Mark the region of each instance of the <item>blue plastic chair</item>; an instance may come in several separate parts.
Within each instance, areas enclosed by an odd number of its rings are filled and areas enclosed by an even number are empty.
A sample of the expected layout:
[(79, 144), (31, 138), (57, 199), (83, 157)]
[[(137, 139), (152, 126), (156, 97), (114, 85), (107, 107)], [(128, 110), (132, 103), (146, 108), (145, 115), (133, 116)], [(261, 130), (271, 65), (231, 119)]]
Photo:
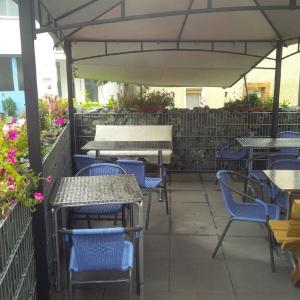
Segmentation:
[[(99, 220), (102, 215), (108, 216), (111, 215), (115, 216), (114, 223), (116, 224), (117, 219), (117, 215), (122, 211), (122, 222), (125, 226), (125, 217), (124, 208), (122, 204), (102, 204), (100, 205), (93, 205), (78, 207), (74, 208), (70, 210), (70, 222), (72, 219), (83, 220), (87, 220), (89, 228), (91, 228), (91, 220)], [(124, 174), (127, 172), (119, 166), (115, 164), (107, 163), (101, 163), (97, 164), (94, 164), (85, 168), (80, 170), (75, 176), (100, 176), (111, 175)], [(79, 218), (75, 218), (76, 215), (82, 216)], [(95, 215), (97, 218), (95, 219)]]
[[(300, 138), (300, 132), (294, 131), (283, 131), (279, 133), (279, 137), (282, 138)], [(299, 149), (295, 148), (280, 148), (280, 152), (283, 153), (291, 153), (300, 155), (299, 154)]]
[[(104, 281), (73, 281), (73, 273), (103, 271), (115, 271), (128, 272), (128, 278), (115, 279), (115, 282), (126, 282), (129, 286), (129, 299), (133, 300), (133, 279), (134, 253), (136, 250), (136, 267), (137, 293), (139, 294), (140, 289), (139, 266), (138, 243), (140, 227), (134, 228), (126, 228), (121, 227), (117, 228), (78, 229), (62, 231), (70, 237), (72, 242), (70, 254), (69, 267), (69, 299), (72, 300), (72, 290), (73, 284), (102, 283), (109, 282), (110, 284), (114, 280)], [(135, 236), (137, 243), (135, 243), (135, 248), (132, 242), (125, 239), (125, 233), (131, 233), (136, 232)]]
[[(146, 228), (147, 230), (149, 226), (150, 212), (152, 194), (152, 190), (156, 188), (161, 187), (162, 179), (158, 177), (146, 177), (145, 174), (145, 166), (143, 161), (133, 160), (117, 160), (118, 164), (129, 174), (134, 174), (137, 181), (141, 189), (147, 189), (149, 192), (149, 200), (147, 209), (146, 224)], [(163, 187), (165, 196), (166, 210), (167, 215), (168, 213), (168, 198), (167, 193), (166, 182), (164, 182)]]
[[(300, 159), (285, 159), (283, 160), (279, 160), (274, 162), (270, 167), (271, 170), (300, 170)], [(288, 213), (289, 209), (289, 198), (287, 194), (279, 190), (275, 185), (271, 183), (272, 197), (276, 203), (280, 208), (285, 209)]]
[(78, 172), (83, 169), (87, 167), (97, 163), (97, 160), (92, 156), (86, 155), (74, 154), (73, 157), (76, 169), (76, 172)]
[[(230, 181), (231, 176), (234, 176), (248, 183), (252, 183), (258, 186), (262, 189), (265, 188), (259, 182), (236, 172), (221, 170), (218, 171), (216, 176), (220, 186), (226, 208), (231, 218), (228, 222), (212, 255), (213, 259), (214, 258), (230, 226), (233, 221), (242, 221), (253, 222), (265, 225), (268, 231), (271, 268), (273, 272), (275, 269), (274, 262), (273, 247), (272, 234), (268, 224), (269, 219), (279, 219), (280, 213), (280, 209), (277, 205), (273, 204), (267, 204), (261, 200), (253, 197), (242, 192), (235, 187)], [(252, 201), (252, 202), (237, 203), (234, 200), (233, 194), (236, 194), (242, 197)]]

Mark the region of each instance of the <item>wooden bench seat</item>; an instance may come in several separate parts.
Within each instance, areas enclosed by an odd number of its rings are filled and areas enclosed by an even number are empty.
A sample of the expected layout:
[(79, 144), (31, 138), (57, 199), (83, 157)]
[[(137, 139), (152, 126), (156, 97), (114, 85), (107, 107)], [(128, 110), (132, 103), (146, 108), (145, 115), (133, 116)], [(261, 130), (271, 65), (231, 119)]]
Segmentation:
[(297, 256), (298, 261), (298, 265), (294, 268), (291, 274), (291, 280), (294, 285), (300, 287), (300, 200), (294, 200), (294, 201), (291, 213), (291, 220), (270, 220), (269, 225), (272, 231), (277, 242), (281, 244), (281, 249), (284, 251), (290, 251), (294, 252)]

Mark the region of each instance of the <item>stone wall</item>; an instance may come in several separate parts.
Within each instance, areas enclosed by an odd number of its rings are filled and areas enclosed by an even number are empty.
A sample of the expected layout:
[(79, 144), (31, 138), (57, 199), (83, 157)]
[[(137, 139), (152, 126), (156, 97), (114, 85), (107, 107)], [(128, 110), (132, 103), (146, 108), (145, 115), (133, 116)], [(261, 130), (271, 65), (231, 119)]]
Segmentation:
[[(248, 135), (251, 131), (256, 136), (269, 136), (271, 129), (271, 123), (272, 113), (266, 112), (232, 112), (221, 109), (217, 110), (201, 109), (175, 109), (168, 112), (160, 113), (86, 113), (75, 115), (76, 145), (76, 152), (80, 153), (80, 148), (88, 141), (94, 138), (96, 125), (173, 125), (173, 146), (174, 154), (172, 160), (171, 170), (176, 171), (214, 171), (221, 166), (215, 161), (215, 151), (221, 143), (230, 144), (232, 148), (238, 148), (235, 138)], [(300, 113), (296, 112), (281, 112), (279, 115), (279, 131), (286, 130), (300, 130)], [(239, 161), (233, 162), (223, 162), (223, 168), (238, 170), (244, 167), (244, 163)]]

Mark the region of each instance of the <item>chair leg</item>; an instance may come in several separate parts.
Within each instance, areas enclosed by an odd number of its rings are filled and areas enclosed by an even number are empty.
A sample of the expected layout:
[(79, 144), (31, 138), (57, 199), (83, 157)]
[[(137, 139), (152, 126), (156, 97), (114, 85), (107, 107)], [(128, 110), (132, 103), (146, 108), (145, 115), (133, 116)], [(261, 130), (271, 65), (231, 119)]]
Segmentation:
[(152, 196), (152, 192), (153, 191), (149, 190), (149, 200), (147, 209), (146, 224), (146, 229), (148, 229), (149, 225), (150, 211)]
[(72, 221), (73, 217), (72, 212), (71, 210), (68, 210), (68, 219), (67, 228), (70, 229), (72, 228)]
[(133, 279), (132, 272), (132, 268), (129, 268), (129, 300), (133, 300)]
[(165, 179), (164, 186), (165, 201), (166, 205), (166, 214), (169, 214), (169, 210), (168, 195), (166, 181)]
[(212, 258), (215, 258), (216, 255), (218, 250), (221, 245), (226, 234), (232, 222), (233, 220), (234, 222), (234, 219), (230, 219), (227, 224), (222, 234), (214, 251), (212, 255)]
[(68, 300), (72, 300), (72, 273), (70, 270), (69, 274), (68, 289)]
[(271, 230), (268, 224), (266, 224), (268, 233), (269, 245), (270, 257), (271, 271), (274, 272), (275, 272), (274, 254), (273, 249), (273, 239)]
[(114, 217), (114, 226), (118, 225), (117, 224), (117, 216), (119, 215), (115, 214)]
[(89, 230), (91, 227), (91, 221), (89, 216), (87, 213), (86, 217), (88, 225)]

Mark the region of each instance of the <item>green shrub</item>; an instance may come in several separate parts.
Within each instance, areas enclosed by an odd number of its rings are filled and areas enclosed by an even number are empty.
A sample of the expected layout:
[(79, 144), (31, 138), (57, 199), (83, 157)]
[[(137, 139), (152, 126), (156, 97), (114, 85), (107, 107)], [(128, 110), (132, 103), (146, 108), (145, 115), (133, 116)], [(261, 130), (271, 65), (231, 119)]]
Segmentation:
[(12, 98), (8, 97), (10, 98), (7, 98), (3, 100), (2, 101), (2, 106), (4, 111), (6, 115), (10, 116), (14, 116), (16, 115), (17, 107), (15, 102)]

